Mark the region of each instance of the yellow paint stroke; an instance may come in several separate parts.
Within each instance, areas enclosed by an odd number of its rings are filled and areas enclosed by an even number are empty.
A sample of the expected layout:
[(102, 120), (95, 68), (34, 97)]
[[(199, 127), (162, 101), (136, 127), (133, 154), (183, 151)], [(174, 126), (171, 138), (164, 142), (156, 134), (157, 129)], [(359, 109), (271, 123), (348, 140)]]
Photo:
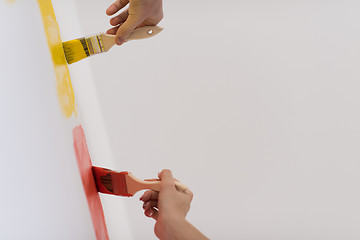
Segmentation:
[(37, 0), (40, 8), (46, 36), (49, 47), (52, 57), (55, 72), (57, 80), (57, 89), (58, 97), (63, 114), (67, 117), (71, 116), (75, 110), (75, 101), (74, 94), (71, 82), (70, 75), (66, 61), (62, 45), (58, 23), (57, 23), (51, 0)]

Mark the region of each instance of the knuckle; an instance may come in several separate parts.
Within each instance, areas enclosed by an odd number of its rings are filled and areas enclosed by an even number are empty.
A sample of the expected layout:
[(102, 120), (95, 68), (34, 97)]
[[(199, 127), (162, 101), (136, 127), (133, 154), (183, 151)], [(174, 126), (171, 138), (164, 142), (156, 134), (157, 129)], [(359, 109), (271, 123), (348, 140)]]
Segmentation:
[(188, 189), (187, 188), (186, 193), (191, 199), (192, 199), (194, 195), (193, 192)]

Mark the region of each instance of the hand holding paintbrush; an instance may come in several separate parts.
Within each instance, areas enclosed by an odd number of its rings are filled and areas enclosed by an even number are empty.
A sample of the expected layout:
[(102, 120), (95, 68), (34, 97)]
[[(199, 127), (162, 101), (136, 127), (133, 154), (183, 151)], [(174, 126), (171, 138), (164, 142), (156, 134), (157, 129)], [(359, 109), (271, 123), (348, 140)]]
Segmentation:
[(137, 178), (129, 172), (116, 172), (111, 170), (93, 166), (92, 168), (95, 181), (99, 192), (109, 194), (125, 196), (133, 196), (137, 191), (145, 189), (152, 189), (145, 192), (139, 200), (144, 201), (143, 207), (145, 215), (156, 220), (155, 229), (156, 236), (160, 239), (189, 239), (208, 240), (208, 238), (186, 220), (186, 215), (190, 209), (190, 205), (194, 194), (184, 185), (174, 179), (170, 170), (163, 170), (159, 175), (159, 179), (155, 181), (143, 181)]
[(159, 175), (161, 182), (161, 191), (159, 192), (151, 190), (146, 191), (140, 199), (140, 200), (144, 202), (143, 207), (145, 215), (154, 219), (156, 222), (154, 229), (156, 236), (160, 239), (185, 239), (208, 240), (208, 238), (204, 235), (195, 227), (191, 223), (186, 220), (186, 216), (190, 209), (190, 206), (193, 198), (193, 194), (190, 190), (178, 191), (176, 188), (176, 182), (170, 170), (163, 170)]
[(121, 10), (129, 4), (128, 8), (110, 20), (110, 24), (114, 26), (114, 27), (108, 30), (107, 34), (103, 33), (73, 40), (65, 42), (63, 44), (66, 59), (69, 65), (70, 64), (77, 62), (92, 55), (109, 51), (115, 44), (120, 45), (127, 41), (138, 39), (145, 39), (154, 36), (160, 32), (162, 28), (155, 26), (160, 22), (163, 17), (162, 0), (152, 0), (148, 1), (140, 0), (117, 0), (107, 9), (106, 13), (109, 15), (113, 15)]
[[(102, 33), (101, 34), (90, 36), (69, 41), (63, 43), (64, 52), (68, 64), (71, 64), (93, 55), (109, 51), (115, 44), (115, 40), (116, 36)], [(149, 26), (145, 27), (139, 28), (135, 30), (128, 36), (127, 41), (139, 39), (143, 39), (151, 37), (157, 34), (162, 31), (162, 28), (155, 26)]]
[[(146, 0), (148, 1), (140, 0), (118, 0), (111, 4), (106, 11), (106, 14), (113, 17), (111, 18), (110, 23), (114, 27), (108, 30), (106, 34), (116, 35), (116, 44), (120, 45), (125, 42), (128, 38), (130, 34), (134, 29), (147, 26), (155, 26), (162, 20), (163, 16), (162, 0)], [(121, 13), (115, 16), (113, 15), (119, 12)]]
[[(125, 171), (121, 172), (117, 172), (109, 169), (98, 167), (93, 166), (92, 169), (95, 181), (98, 191), (102, 193), (109, 194), (131, 197), (137, 192), (141, 190), (147, 189), (151, 189), (155, 191), (160, 191), (161, 182), (157, 180), (151, 181), (144, 181), (136, 177), (132, 173)], [(177, 181), (176, 180), (175, 186), (178, 191), (184, 191), (188, 189), (185, 185)]]

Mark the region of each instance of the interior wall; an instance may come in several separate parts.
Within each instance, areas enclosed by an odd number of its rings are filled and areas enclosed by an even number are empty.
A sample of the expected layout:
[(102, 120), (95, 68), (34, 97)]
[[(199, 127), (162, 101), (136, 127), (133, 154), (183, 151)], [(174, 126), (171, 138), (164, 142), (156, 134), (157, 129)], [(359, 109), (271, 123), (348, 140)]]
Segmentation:
[[(359, 90), (358, 45), (360, 36), (358, 11), (360, 6), (359, 1), (281, 1), (229, 1), (164, 1), (165, 16), (161, 24), (165, 29), (160, 35), (148, 40), (127, 43), (104, 54), (88, 59), (95, 82), (118, 170), (130, 170), (140, 178), (153, 178), (162, 168), (171, 168), (176, 176), (191, 188), (195, 195), (188, 219), (212, 239), (354, 239), (360, 238), (359, 225), (360, 221), (359, 192), (355, 190), (359, 181), (360, 154), (358, 150), (360, 135)], [(80, 19), (85, 35), (107, 30), (109, 18), (105, 14), (106, 7), (113, 1), (77, 1)], [(155, 239), (152, 220), (143, 216), (139, 195), (132, 199), (117, 198), (119, 203), (125, 203), (135, 239)]]
[(1, 166), (0, 183), (2, 194), (0, 201), (0, 239), (95, 239), (95, 236), (74, 153), (72, 131), (73, 127), (78, 123), (74, 117), (66, 118), (61, 110), (57, 93), (57, 82), (51, 54), (49, 49), (39, 8), (37, 1), (0, 1), (0, 27), (5, 37), (0, 38), (2, 49), (0, 56), (0, 107), (1, 111), (0, 128), (0, 156)]
[[(59, 82), (67, 80), (67, 65), (63, 55), (60, 37), (70, 40), (82, 34), (77, 11), (73, 0), (61, 1), (37, 1), (0, 1), (0, 26), (6, 36), (0, 39), (0, 43), (3, 47), (0, 56), (0, 108), (2, 112), (0, 122), (0, 158), (3, 170), (0, 176), (3, 195), (0, 201), (0, 211), (1, 239), (96, 239), (95, 233), (74, 150), (73, 129), (81, 124), (84, 129), (93, 164), (112, 167), (113, 160), (92, 76), (88, 63), (84, 62), (70, 68), (72, 84), (74, 88), (76, 100), (76, 114), (73, 114), (73, 108), (65, 114), (59, 103), (67, 102), (68, 98), (59, 100), (57, 95), (65, 90)], [(120, 223), (120, 227), (108, 224), (110, 239), (132, 239), (128, 224), (126, 211), (121, 203), (112, 204), (113, 199), (103, 201), (106, 221)], [(42, 15), (38, 6), (44, 6)], [(52, 14), (52, 8), (54, 8), (56, 19)], [(49, 24), (44, 26), (43, 21)]]
[[(104, 166), (110, 168), (115, 168), (115, 163), (112, 150), (110, 144), (103, 117), (103, 113), (99, 103), (98, 94), (95, 83), (96, 79), (92, 73), (91, 67), (87, 61), (81, 61), (76, 64), (69, 65), (69, 69), (71, 76), (77, 103), (77, 118), (81, 123), (86, 135), (86, 140), (91, 158), (92, 164), (96, 166)], [(125, 206), (114, 198), (100, 195), (108, 232), (110, 239), (133, 239), (128, 222), (128, 215)], [(74, 0), (61, 1), (53, 0), (54, 7), (58, 20), (63, 41), (75, 39), (86, 35), (79, 17), (79, 8)]]

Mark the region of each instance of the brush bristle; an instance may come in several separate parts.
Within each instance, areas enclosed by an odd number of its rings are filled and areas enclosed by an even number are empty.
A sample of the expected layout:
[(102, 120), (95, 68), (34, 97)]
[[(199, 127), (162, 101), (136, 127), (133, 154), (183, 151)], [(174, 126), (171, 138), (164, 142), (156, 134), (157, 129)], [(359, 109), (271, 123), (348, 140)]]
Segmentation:
[(100, 179), (102, 184), (106, 189), (112, 193), (114, 192), (113, 190), (113, 186), (111, 177), (111, 173), (109, 173), (103, 176), (100, 176)]
[(77, 62), (89, 56), (90, 55), (88, 49), (86, 42), (84, 38), (80, 39), (77, 39), (65, 42), (63, 44), (64, 51), (67, 62), (70, 64)]
[(109, 194), (125, 196), (133, 196), (127, 192), (127, 187), (125, 176), (129, 173), (127, 172), (116, 172), (105, 168), (97, 167), (93, 166), (92, 168), (94, 177), (97, 187), (98, 192)]

